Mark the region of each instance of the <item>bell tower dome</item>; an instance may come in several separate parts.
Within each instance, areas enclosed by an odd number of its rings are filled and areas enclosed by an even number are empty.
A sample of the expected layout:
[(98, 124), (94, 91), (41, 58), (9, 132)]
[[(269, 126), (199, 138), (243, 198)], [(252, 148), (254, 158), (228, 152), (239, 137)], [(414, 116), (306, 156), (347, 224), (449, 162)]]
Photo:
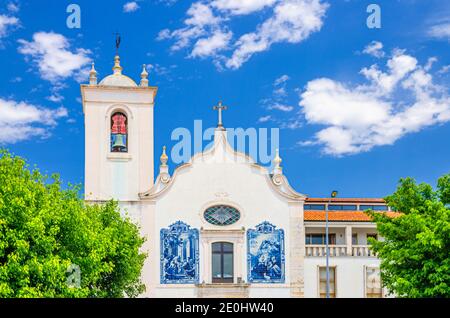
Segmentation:
[(148, 81), (144, 81), (138, 86), (134, 80), (122, 73), (123, 69), (120, 63), (120, 58), (117, 54), (114, 59), (113, 73), (105, 77), (97, 85), (97, 73), (93, 66), (91, 71), (89, 84), (81, 85), (82, 102), (85, 121), (85, 200), (90, 201), (101, 201), (113, 199), (123, 202), (139, 201), (139, 193), (144, 192), (152, 187), (154, 180), (154, 131), (153, 126), (154, 102), (158, 87), (148, 86)]

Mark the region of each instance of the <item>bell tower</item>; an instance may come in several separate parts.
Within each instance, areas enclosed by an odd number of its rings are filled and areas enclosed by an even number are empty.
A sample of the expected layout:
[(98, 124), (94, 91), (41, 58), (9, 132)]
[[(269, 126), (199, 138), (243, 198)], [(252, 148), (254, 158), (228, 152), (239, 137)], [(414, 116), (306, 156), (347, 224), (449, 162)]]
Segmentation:
[(85, 121), (85, 200), (90, 201), (104, 201), (112, 198), (122, 202), (139, 201), (139, 193), (147, 191), (152, 187), (154, 180), (154, 139), (153, 130), (154, 102), (157, 91), (157, 87), (148, 86), (148, 74), (144, 65), (141, 75), (141, 80), (138, 86), (134, 80), (122, 74), (122, 68), (120, 64), (120, 58), (117, 54), (114, 59), (113, 74), (106, 77), (98, 83), (96, 70), (93, 63), (89, 76), (89, 85), (81, 85), (82, 102)]

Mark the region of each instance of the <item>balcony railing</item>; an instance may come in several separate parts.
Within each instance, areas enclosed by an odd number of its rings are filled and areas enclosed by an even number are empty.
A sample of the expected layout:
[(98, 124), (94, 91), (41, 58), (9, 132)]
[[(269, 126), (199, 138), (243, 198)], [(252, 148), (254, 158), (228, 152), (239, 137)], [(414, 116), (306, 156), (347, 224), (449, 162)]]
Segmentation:
[[(326, 256), (326, 246), (324, 245), (306, 245), (306, 256), (317, 257), (322, 257)], [(346, 256), (346, 249), (347, 249), (346, 245), (329, 245), (330, 255), (335, 257), (338, 256)]]
[[(373, 251), (371, 251), (368, 245), (352, 245), (350, 251), (351, 249), (351, 256), (347, 252), (347, 245), (329, 245), (330, 257), (350, 256), (357, 257), (376, 257)], [(306, 245), (306, 257), (326, 257), (326, 245)]]
[(368, 245), (352, 245), (352, 256), (367, 257), (376, 257), (375, 253), (371, 250), (370, 249)]

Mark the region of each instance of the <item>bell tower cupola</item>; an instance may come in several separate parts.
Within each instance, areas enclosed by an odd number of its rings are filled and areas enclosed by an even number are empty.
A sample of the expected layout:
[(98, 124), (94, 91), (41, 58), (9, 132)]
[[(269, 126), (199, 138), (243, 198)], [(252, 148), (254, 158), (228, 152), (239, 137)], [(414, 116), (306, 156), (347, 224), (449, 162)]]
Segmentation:
[[(119, 55), (116, 52), (112, 73), (97, 83), (97, 72), (92, 65), (89, 77), (89, 84), (81, 85), (82, 100), (85, 124), (85, 199), (89, 201), (101, 201), (113, 199), (120, 201), (139, 201), (139, 193), (144, 192), (152, 187), (154, 180), (154, 132), (153, 123), (155, 98), (157, 93), (157, 87), (148, 85), (147, 73), (145, 69), (141, 74), (140, 86), (131, 78), (123, 74), (123, 69)], [(137, 68), (137, 74), (141, 70)]]

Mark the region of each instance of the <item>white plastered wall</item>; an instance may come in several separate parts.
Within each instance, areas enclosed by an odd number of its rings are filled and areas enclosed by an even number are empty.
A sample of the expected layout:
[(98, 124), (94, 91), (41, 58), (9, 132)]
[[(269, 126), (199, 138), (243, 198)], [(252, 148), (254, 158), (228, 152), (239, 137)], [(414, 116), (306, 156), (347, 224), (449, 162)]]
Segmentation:
[[(150, 241), (149, 268), (148, 273), (150, 273), (146, 296), (155, 297), (196, 297), (196, 288), (194, 284), (177, 285), (160, 284), (160, 246), (159, 231), (180, 220), (200, 230), (200, 282), (211, 283), (211, 258), (209, 246), (213, 241), (228, 241), (235, 244), (234, 277), (236, 284), (238, 276), (247, 282), (247, 247), (246, 230), (266, 221), (270, 222), (278, 229), (284, 229), (285, 259), (285, 275), (286, 279), (284, 284), (251, 284), (249, 292), (249, 297), (290, 297), (290, 270), (291, 244), (290, 221), (291, 213), (297, 213), (301, 220), (303, 212), (302, 204), (290, 205), (289, 200), (278, 193), (269, 183), (270, 179), (261, 167), (252, 164), (217, 145), (217, 150), (214, 154), (194, 159), (192, 163), (178, 169), (168, 189), (153, 200), (155, 207), (153, 221), (149, 225)], [(206, 208), (218, 204), (230, 205), (240, 210), (241, 218), (237, 223), (227, 226), (215, 226), (205, 221), (203, 214)]]

